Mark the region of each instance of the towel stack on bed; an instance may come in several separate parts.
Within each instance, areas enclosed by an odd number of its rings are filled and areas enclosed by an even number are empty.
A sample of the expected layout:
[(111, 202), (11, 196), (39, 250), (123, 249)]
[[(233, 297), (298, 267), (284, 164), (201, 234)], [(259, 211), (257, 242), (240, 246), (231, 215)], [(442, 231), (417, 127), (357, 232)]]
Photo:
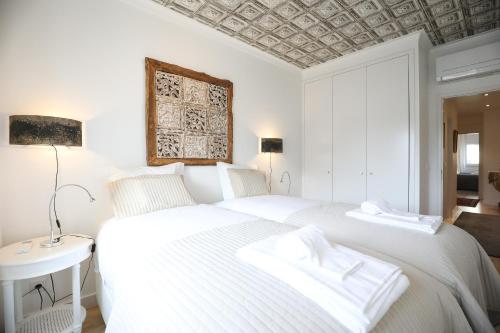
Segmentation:
[(435, 234), (442, 223), (442, 217), (438, 216), (423, 215), (399, 211), (391, 207), (386, 201), (380, 200), (370, 200), (362, 203), (360, 209), (357, 209), (346, 212), (346, 216), (369, 222), (377, 223), (424, 232), (431, 234)]
[(250, 244), (238, 250), (237, 255), (240, 259), (283, 281), (317, 304), (352, 332), (366, 332), (373, 328), (384, 315), (390, 307), (404, 292), (410, 283), (399, 267), (366, 255), (337, 244), (332, 247), (324, 237), (322, 231), (312, 225), (310, 225), (284, 235), (273, 236), (267, 239)]

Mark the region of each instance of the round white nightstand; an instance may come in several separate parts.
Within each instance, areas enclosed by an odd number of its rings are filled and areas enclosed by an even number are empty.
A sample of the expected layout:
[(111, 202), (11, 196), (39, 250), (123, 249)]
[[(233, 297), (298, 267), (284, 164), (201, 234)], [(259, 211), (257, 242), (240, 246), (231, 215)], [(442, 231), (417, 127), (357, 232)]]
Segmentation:
[[(63, 245), (50, 248), (41, 248), (40, 244), (46, 237), (31, 239), (31, 248), (28, 241), (11, 244), (0, 249), (0, 279), (2, 281), (4, 304), (5, 333), (26, 332), (54, 333), (59, 332), (80, 332), (85, 315), (85, 311), (80, 304), (80, 263), (90, 256), (93, 242), (90, 236), (78, 235), (83, 237), (65, 235)], [(23, 317), (22, 302), (19, 280), (42, 276), (65, 269), (72, 266), (72, 305), (55, 306), (46, 310), (35, 313), (25, 318)]]

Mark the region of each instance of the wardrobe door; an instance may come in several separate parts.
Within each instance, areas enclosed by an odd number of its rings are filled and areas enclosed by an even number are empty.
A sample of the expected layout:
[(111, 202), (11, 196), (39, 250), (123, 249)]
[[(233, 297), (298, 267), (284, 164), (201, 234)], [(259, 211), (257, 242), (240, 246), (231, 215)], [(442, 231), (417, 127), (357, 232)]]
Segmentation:
[(333, 77), (333, 170), (333, 201), (359, 204), (366, 199), (366, 94), (365, 88), (366, 69), (362, 68), (337, 75)]
[(303, 196), (311, 199), (328, 200), (332, 200), (332, 177), (331, 173), (332, 161), (332, 83), (331, 78), (327, 78), (305, 84), (304, 100), (305, 98), (304, 111), (304, 161)]
[(367, 67), (367, 197), (371, 199), (378, 198), (386, 200), (395, 207), (403, 211), (408, 211), (409, 187), (409, 110), (408, 55), (371, 65)]

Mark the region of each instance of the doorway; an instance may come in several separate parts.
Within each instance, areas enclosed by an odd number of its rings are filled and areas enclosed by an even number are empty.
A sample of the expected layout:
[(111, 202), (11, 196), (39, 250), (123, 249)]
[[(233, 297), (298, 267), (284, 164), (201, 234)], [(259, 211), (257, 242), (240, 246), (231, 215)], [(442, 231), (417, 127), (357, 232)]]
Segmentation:
[(445, 99), (443, 105), (443, 202), (443, 216), (447, 222), (454, 223), (462, 212), (493, 215), (500, 215), (500, 194), (490, 182), (491, 172), (500, 171), (500, 91), (492, 91), (468, 96), (453, 97)]

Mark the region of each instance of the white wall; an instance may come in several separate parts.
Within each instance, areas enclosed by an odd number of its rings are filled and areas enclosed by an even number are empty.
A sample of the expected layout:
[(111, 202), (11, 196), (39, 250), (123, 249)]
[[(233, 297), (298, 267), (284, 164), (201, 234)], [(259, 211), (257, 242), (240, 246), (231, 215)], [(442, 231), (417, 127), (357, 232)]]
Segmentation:
[(482, 188), (482, 195), (483, 203), (490, 205), (497, 206), (500, 201), (500, 192), (495, 189), (492, 184), (488, 184), (488, 171), (500, 171), (500, 106), (494, 106), (494, 109), (483, 112), (483, 132), (481, 152), (481, 178), (480, 180)]
[[(144, 57), (150, 57), (207, 73), (216, 77), (231, 80), (234, 85), (234, 163), (257, 164), (263, 170), (267, 170), (267, 156), (258, 153), (258, 136), (275, 136), (284, 138), (284, 154), (273, 156), (274, 190), (283, 191), (287, 185), (279, 185), (279, 177), (284, 169), (292, 174), (292, 193), (300, 193), (300, 130), (301, 77), (298, 69), (169, 10), (149, 0), (128, 1), (110, 0), (45, 0), (33, 1), (5, 0), (0, 2), (0, 129), (0, 173), (1, 231), (4, 244), (46, 234), (48, 229), (47, 208), (53, 184), (54, 152), (48, 147), (17, 147), (7, 145), (7, 116), (13, 114), (39, 114), (68, 117), (85, 121), (85, 147), (81, 149), (60, 148), (60, 184), (74, 182), (87, 186), (95, 195), (97, 202), (91, 206), (82, 192), (68, 190), (58, 196), (58, 208), (65, 232), (77, 232), (96, 235), (98, 224), (112, 215), (105, 182), (114, 169), (146, 165), (145, 124), (145, 80)], [(191, 182), (204, 179), (217, 186), (215, 167), (198, 167), (187, 170)], [(198, 199), (213, 200), (220, 197), (220, 189), (215, 187), (195, 194)], [(69, 290), (68, 279), (57, 275), (59, 296)], [(95, 292), (92, 280), (83, 294)]]
[(426, 123), (422, 124), (421, 128), (423, 131), (422, 136), (428, 137), (425, 143), (426, 147), (422, 147), (422, 154), (421, 158), (427, 161), (428, 165), (421, 169), (421, 211), (424, 213), (429, 213), (441, 216), (443, 207), (443, 186), (441, 174), (443, 166), (442, 135), (442, 123), (443, 119), (442, 108), (443, 98), (450, 97), (475, 94), (480, 92), (500, 89), (500, 73), (486, 76), (440, 83), (436, 81), (435, 65), (437, 57), (456, 53), (468, 49), (491, 43), (500, 40), (500, 30), (498, 29), (493, 31), (475, 36), (459, 41), (447, 44), (431, 49), (429, 55), (428, 114), (426, 118)]

